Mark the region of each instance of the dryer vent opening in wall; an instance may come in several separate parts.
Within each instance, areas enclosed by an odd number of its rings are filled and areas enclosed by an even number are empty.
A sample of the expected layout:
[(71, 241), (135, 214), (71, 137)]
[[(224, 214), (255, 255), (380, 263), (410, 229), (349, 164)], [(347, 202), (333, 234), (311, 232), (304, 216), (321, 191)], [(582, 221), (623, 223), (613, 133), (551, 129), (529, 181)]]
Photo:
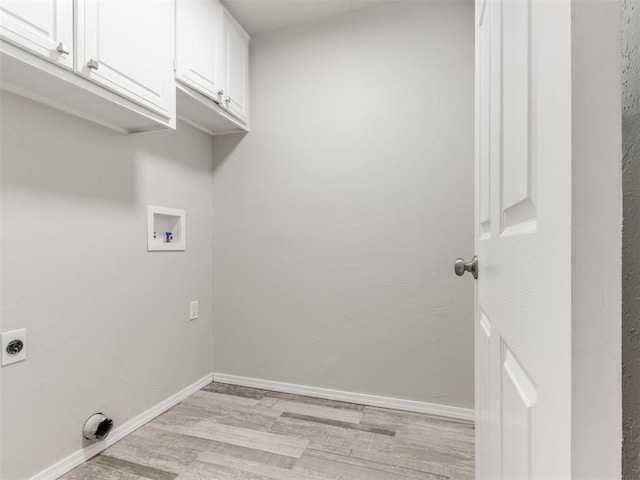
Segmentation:
[(83, 429), (83, 434), (84, 438), (94, 441), (101, 441), (107, 438), (113, 427), (113, 420), (101, 413), (97, 413), (90, 416), (85, 423)]

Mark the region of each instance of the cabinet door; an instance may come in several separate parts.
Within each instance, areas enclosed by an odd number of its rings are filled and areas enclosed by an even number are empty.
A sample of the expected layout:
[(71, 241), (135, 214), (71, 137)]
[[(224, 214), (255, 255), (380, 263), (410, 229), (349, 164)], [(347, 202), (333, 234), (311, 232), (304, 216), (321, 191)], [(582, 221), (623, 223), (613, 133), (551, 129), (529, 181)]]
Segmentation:
[(176, 9), (176, 79), (215, 101), (221, 102), (224, 91), (220, 72), (221, 68), (222, 26), (223, 6), (216, 0), (177, 0)]
[(73, 4), (72, 0), (42, 0), (36, 1), (14, 0), (3, 0), (0, 4), (0, 38), (65, 67), (69, 69), (73, 68)]
[(100, 0), (76, 0), (77, 47), (75, 69), (77, 73), (106, 88), (167, 118), (171, 118), (175, 111), (175, 88), (173, 67), (174, 51), (174, 6), (172, 0), (140, 0), (126, 1)]
[(229, 111), (238, 118), (246, 122), (248, 119), (249, 87), (248, 83), (249, 67), (248, 51), (249, 47), (249, 36), (225, 10), (223, 19), (224, 43), (224, 59), (226, 80), (225, 83), (225, 100), (224, 104)]

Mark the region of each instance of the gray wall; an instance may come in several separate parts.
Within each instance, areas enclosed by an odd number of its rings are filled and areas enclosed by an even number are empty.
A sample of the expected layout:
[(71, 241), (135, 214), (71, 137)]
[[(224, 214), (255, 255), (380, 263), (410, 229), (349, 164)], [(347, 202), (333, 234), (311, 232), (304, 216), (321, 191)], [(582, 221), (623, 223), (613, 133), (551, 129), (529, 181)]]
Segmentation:
[[(83, 447), (81, 428), (88, 415), (100, 410), (112, 416), (118, 426), (212, 372), (211, 330), (212, 252), (211, 246), (212, 188), (211, 138), (181, 123), (177, 131), (124, 136), (10, 94), (2, 94), (1, 108), (2, 322), (3, 331), (26, 327), (28, 331), (28, 360), (2, 368), (2, 419), (3, 477), (7, 480), (26, 479)], [(187, 215), (187, 252), (146, 252), (147, 204), (186, 209)], [(189, 322), (189, 301), (200, 300), (200, 320)]]
[(622, 120), (623, 152), (623, 197), (624, 217), (623, 240), (623, 309), (622, 342), (623, 374), (622, 378), (623, 396), (623, 478), (630, 480), (640, 478), (640, 2), (636, 0), (622, 0), (622, 98), (623, 116)]
[(452, 261), (458, 256), (473, 256), (473, 4), (469, 2), (406, 2), (359, 11), (355, 14), (260, 36), (252, 40), (252, 132), (245, 137), (220, 137), (213, 141), (217, 167), (214, 177), (214, 371), (218, 373), (473, 408), (473, 280), (453, 276)]

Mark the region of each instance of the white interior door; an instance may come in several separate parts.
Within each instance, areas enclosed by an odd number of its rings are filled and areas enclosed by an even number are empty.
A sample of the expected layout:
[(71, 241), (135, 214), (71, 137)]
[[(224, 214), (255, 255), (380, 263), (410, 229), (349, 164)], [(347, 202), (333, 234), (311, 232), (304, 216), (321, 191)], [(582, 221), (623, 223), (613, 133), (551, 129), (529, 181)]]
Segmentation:
[(571, 478), (571, 105), (571, 58), (570, 1), (538, 2), (531, 0), (477, 0), (476, 6), (476, 251), (479, 261), (476, 320), (476, 380), (477, 450), (476, 474), (479, 479)]

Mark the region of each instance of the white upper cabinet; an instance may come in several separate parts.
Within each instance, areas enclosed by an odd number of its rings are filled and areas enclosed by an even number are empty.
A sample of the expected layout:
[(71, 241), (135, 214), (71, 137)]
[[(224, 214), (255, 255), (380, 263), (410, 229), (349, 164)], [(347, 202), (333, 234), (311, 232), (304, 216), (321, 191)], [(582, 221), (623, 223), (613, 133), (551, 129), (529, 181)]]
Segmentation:
[(224, 99), (225, 106), (232, 114), (245, 122), (248, 122), (249, 94), (249, 36), (226, 10), (223, 17), (224, 48), (223, 59), (225, 77), (223, 81)]
[(36, 1), (24, 0), (1, 0), (0, 5), (0, 38), (31, 52), (49, 61), (69, 69), (73, 69), (73, 0), (40, 0)]
[(174, 5), (172, 0), (156, 0), (150, 1), (76, 0), (76, 40), (75, 69), (78, 74), (151, 110), (168, 119), (172, 116), (172, 105), (175, 101), (175, 87), (173, 69), (174, 47)]
[(222, 25), (223, 7), (217, 0), (177, 0), (176, 11), (176, 79), (206, 96), (216, 101), (222, 101), (223, 89), (222, 91), (221, 65), (220, 60), (222, 52)]
[(249, 36), (217, 0), (0, 0), (0, 88), (22, 95), (124, 133), (176, 127), (176, 116), (212, 135), (247, 131), (249, 122)]
[(45, 104), (123, 133), (130, 133), (176, 127), (176, 95), (174, 75), (175, 39), (174, 0), (0, 0), (0, 88)]
[(228, 13), (218, 0), (176, 0), (176, 67), (177, 95), (177, 115), (184, 121), (210, 134), (215, 135), (247, 131), (249, 118), (248, 111), (248, 58), (249, 36)]

